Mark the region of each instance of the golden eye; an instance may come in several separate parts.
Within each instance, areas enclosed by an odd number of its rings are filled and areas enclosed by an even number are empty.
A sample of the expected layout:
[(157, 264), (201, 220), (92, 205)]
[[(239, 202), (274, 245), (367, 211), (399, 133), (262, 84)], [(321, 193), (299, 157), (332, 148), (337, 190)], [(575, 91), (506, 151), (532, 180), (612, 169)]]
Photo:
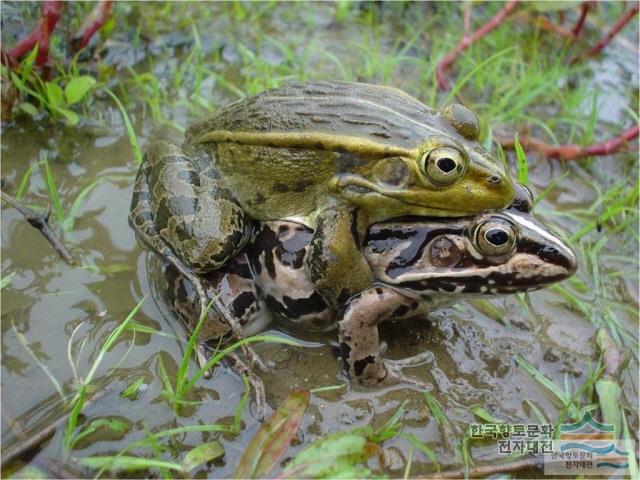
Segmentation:
[(423, 156), (424, 168), (426, 176), (434, 183), (438, 185), (448, 185), (454, 182), (461, 177), (464, 172), (465, 161), (460, 152), (452, 147), (439, 147), (428, 152)]
[(494, 257), (499, 256), (503, 256), (512, 252), (515, 246), (517, 237), (514, 226), (506, 220), (498, 218), (493, 218), (482, 223), (475, 229), (474, 242), (479, 251), (485, 255)]

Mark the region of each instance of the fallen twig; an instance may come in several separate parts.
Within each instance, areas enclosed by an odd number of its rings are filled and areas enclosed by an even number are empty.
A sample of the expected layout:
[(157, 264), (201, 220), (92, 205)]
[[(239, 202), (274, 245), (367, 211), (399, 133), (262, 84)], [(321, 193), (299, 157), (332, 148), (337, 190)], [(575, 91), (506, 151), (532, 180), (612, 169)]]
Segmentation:
[(587, 58), (595, 56), (603, 50), (611, 41), (638, 12), (640, 7), (636, 2), (633, 7), (621, 15), (617, 20), (612, 28), (592, 47), (587, 50), (580, 53), (573, 58), (570, 62), (570, 64), (576, 63), (578, 61)]
[(480, 28), (470, 35), (464, 34), (458, 45), (451, 50), (441, 59), (436, 68), (436, 77), (440, 88), (444, 90), (448, 89), (449, 85), (446, 76), (446, 71), (461, 53), (478, 40), (486, 35), (501, 24), (505, 18), (514, 10), (517, 4), (517, 0), (508, 0), (504, 6), (496, 15)]
[[(54, 435), (57, 429), (63, 425), (67, 420), (72, 411), (70, 410), (60, 417), (37, 432), (31, 434), (23, 441), (19, 441), (3, 451), (0, 460), (0, 467), (4, 467), (40, 445)], [(107, 387), (97, 390), (94, 396), (84, 401), (83, 409), (84, 409), (111, 391), (112, 387)]]
[[(551, 145), (541, 140), (524, 135), (518, 139), (524, 150), (529, 151), (537, 151), (550, 158), (566, 160), (573, 160), (591, 156), (602, 156), (617, 153), (623, 150), (629, 142), (638, 136), (640, 132), (640, 125), (635, 125), (617, 136), (606, 141), (585, 147), (574, 144), (560, 145)], [(500, 136), (496, 135), (495, 138), (502, 147), (508, 149), (514, 149), (514, 138)]]
[(448, 479), (471, 478), (476, 478), (508, 472), (512, 472), (535, 468), (542, 471), (542, 457), (530, 457), (504, 464), (499, 464), (482, 465), (468, 469), (468, 477), (466, 471), (462, 469), (446, 471), (430, 475), (419, 478), (423, 479)]
[(52, 230), (48, 224), (49, 214), (38, 214), (25, 206), (13, 197), (0, 190), (1, 198), (21, 213), (30, 224), (41, 232), (46, 239), (52, 246), (61, 258), (69, 265), (74, 265), (75, 261), (69, 251), (58, 237)]

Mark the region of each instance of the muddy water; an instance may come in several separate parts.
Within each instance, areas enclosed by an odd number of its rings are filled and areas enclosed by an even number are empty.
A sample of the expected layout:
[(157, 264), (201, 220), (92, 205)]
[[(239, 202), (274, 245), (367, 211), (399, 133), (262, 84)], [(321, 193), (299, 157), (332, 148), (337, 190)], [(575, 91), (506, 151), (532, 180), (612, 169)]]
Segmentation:
[[(71, 129), (45, 119), (34, 121), (22, 117), (2, 129), (2, 188), (13, 194), (27, 168), (46, 158), (57, 181), (62, 204), (68, 209), (82, 190), (98, 179), (78, 210), (73, 230), (63, 235), (78, 264), (70, 267), (60, 260), (38, 232), (26, 223), (16, 210), (2, 204), (2, 276), (12, 275), (9, 285), (2, 289), (2, 449), (50, 424), (65, 412), (50, 375), (56, 378), (66, 396), (71, 395), (77, 378), (86, 375), (105, 339), (143, 297), (147, 298), (135, 321), (153, 328), (163, 334), (127, 333), (106, 356), (94, 382), (98, 398), (83, 410), (83, 422), (105, 417), (118, 419), (130, 426), (125, 434), (98, 430), (71, 451), (74, 457), (114, 453), (151, 431), (180, 426), (230, 421), (244, 389), (241, 379), (225, 366), (217, 369), (212, 379), (200, 382), (196, 397), (204, 403), (176, 414), (163, 396), (159, 362), (163, 363), (170, 375), (176, 372), (185, 344), (186, 331), (162, 302), (148, 273), (149, 255), (138, 246), (126, 220), (136, 166), (119, 114), (108, 102), (98, 100), (99, 115), (89, 115), (81, 127)], [(275, 326), (271, 333), (290, 335), (307, 343), (304, 347), (257, 345), (256, 352), (276, 365), (264, 378), (269, 406), (276, 407), (287, 392), (299, 387), (314, 388), (340, 384), (344, 388), (314, 395), (292, 454), (323, 434), (383, 422), (407, 399), (403, 428), (429, 444), (444, 468), (461, 466), (458, 446), (469, 424), (477, 421), (470, 409), (481, 405), (495, 417), (514, 423), (539, 423), (532, 405), (554, 422), (561, 408), (560, 402), (514, 362), (516, 354), (528, 360), (559, 387), (575, 391), (586, 379), (597, 358), (594, 340), (601, 304), (613, 301), (612, 313), (629, 335), (624, 344), (636, 348), (628, 338), (637, 340), (638, 283), (632, 272), (637, 269), (637, 239), (631, 230), (611, 236), (600, 253), (598, 282), (607, 283), (614, 298), (595, 298), (587, 292), (597, 290), (592, 272), (581, 270), (577, 275), (588, 290), (577, 294), (594, 306), (588, 315), (571, 305), (554, 289), (491, 300), (503, 322), (476, 303), (462, 302), (417, 321), (387, 324), (382, 330), (389, 358), (400, 358), (426, 351), (434, 352), (433, 361), (406, 372), (428, 383), (452, 425), (453, 436), (445, 435), (429, 412), (421, 392), (408, 384), (372, 391), (349, 385), (331, 350), (334, 334), (315, 335), (287, 332)], [(535, 194), (566, 173), (559, 185), (536, 206), (540, 216), (570, 236), (585, 224), (566, 214), (590, 207), (602, 191), (620, 183), (630, 189), (638, 173), (633, 154), (564, 165), (531, 156), (531, 186)], [(637, 83), (637, 56), (622, 49), (601, 63), (611, 62), (615, 75), (595, 75), (593, 86), (600, 89), (598, 121), (613, 124), (623, 121), (625, 108), (635, 109), (630, 89)], [(293, 34), (283, 21), (290, 18), (281, 10), (261, 20), (266, 31), (280, 32), (282, 41), (294, 46), (302, 34), (313, 32), (316, 45), (335, 49), (365, 38), (365, 30), (349, 31), (343, 26), (328, 33), (318, 25), (330, 25), (333, 13), (318, 5), (314, 20)], [(244, 428), (238, 437), (220, 437), (226, 453), (222, 461), (200, 468), (199, 476), (230, 477), (242, 452), (260, 425), (248, 407), (243, 414)], [(127, 106), (142, 144), (159, 135), (181, 140), (176, 129), (159, 129), (146, 110), (134, 102)], [(400, 438), (385, 442), (386, 473), (401, 476), (410, 445)], [(49, 202), (42, 169), (34, 169), (24, 201), (45, 207)], [(637, 359), (633, 356), (627, 373), (622, 376), (625, 400), (637, 413)], [(61, 459), (62, 429), (31, 458), (36, 466), (45, 458)], [(176, 438), (172, 445), (173, 459), (210, 436), (198, 433)], [(232, 78), (238, 78), (237, 51), (229, 47), (217, 69)], [(182, 125), (195, 119), (180, 105), (162, 105), (166, 117)], [(422, 89), (397, 70), (385, 81), (420, 96)], [(472, 451), (476, 460), (500, 458), (495, 444), (475, 444)], [(434, 471), (423, 453), (413, 452), (412, 475)], [(606, 225), (601, 233), (595, 230), (575, 246), (584, 265), (583, 249), (608, 234)], [(310, 56), (309, 64), (327, 76), (336, 69), (319, 53)], [(139, 378), (144, 383), (135, 399), (122, 398), (119, 393)], [(235, 98), (227, 91), (210, 85), (211, 95), (219, 104)], [(227, 10), (220, 6), (216, 25), (225, 25)], [(628, 415), (632, 430), (638, 430), (637, 414)], [(158, 73), (167, 64), (158, 63), (154, 68)], [(574, 293), (578, 288), (567, 282), (565, 286)], [(275, 52), (272, 65), (283, 59)], [(38, 363), (21, 343), (26, 342)], [(391, 35), (380, 48), (392, 43)], [(632, 274), (614, 275), (630, 269)], [(49, 375), (37, 364), (45, 364)]]

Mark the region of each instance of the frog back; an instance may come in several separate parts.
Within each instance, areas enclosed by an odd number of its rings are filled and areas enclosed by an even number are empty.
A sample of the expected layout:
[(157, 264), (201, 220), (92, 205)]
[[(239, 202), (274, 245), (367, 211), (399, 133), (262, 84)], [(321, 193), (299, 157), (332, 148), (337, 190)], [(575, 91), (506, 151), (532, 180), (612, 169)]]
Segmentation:
[[(286, 132), (290, 137), (289, 147), (352, 151), (349, 142), (364, 141), (372, 156), (387, 156), (390, 148), (409, 150), (417, 148), (428, 137), (441, 132), (456, 137), (460, 134), (440, 116), (439, 112), (428, 107), (404, 92), (394, 88), (369, 84), (331, 81), (315, 82), (293, 83), (236, 101), (223, 109), (214, 117), (192, 126), (187, 133), (187, 143), (208, 137), (210, 141), (224, 141), (224, 131), (236, 136), (240, 134)], [(268, 137), (256, 135), (254, 139), (245, 138), (246, 143), (276, 146)], [(296, 136), (300, 144), (294, 145)], [(341, 138), (346, 144), (340, 146)]]

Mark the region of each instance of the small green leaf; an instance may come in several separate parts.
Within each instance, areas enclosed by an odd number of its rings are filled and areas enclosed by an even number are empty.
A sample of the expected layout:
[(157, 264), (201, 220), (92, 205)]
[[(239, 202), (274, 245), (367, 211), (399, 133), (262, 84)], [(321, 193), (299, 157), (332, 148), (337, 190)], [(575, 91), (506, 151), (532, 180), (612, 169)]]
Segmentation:
[(22, 102), (19, 104), (19, 108), (26, 113), (32, 117), (36, 117), (38, 115), (38, 111), (36, 107), (32, 104), (29, 102)]
[(64, 95), (62, 90), (60, 86), (53, 82), (45, 82), (45, 92), (49, 103), (54, 107), (62, 107), (64, 104)]
[(23, 91), (25, 88), (25, 84), (21, 78), (16, 74), (14, 72), (10, 72), (10, 76), (13, 84), (18, 90)]
[(278, 462), (290, 444), (297, 432), (310, 398), (309, 390), (301, 389), (292, 392), (285, 398), (278, 409), (269, 420), (262, 425), (245, 450), (234, 473), (234, 478), (258, 478), (265, 477)]
[(35, 466), (31, 465), (27, 465), (22, 468), (19, 468), (15, 473), (7, 472), (3, 472), (3, 474), (7, 474), (7, 478), (14, 480), (28, 479), (31, 480), (48, 479), (51, 475), (41, 470)]
[(225, 452), (221, 444), (217, 441), (212, 441), (197, 446), (188, 452), (185, 456), (182, 462), (182, 465), (185, 471), (190, 471), (200, 465), (223, 456)]
[(93, 433), (100, 428), (105, 428), (117, 432), (125, 432), (128, 428), (130, 426), (121, 420), (105, 418), (99, 418), (91, 421), (91, 423), (75, 436), (71, 442), (71, 447), (75, 446), (81, 439), (86, 437)]
[(323, 438), (300, 452), (287, 466), (280, 478), (355, 478), (367, 478), (370, 474), (369, 470), (357, 465), (363, 462), (379, 451), (379, 447), (364, 436), (356, 433), (344, 433), (340, 432)]
[(83, 76), (75, 77), (65, 86), (65, 93), (67, 104), (72, 105), (82, 100), (93, 87), (96, 83), (96, 81), (93, 77), (86, 75)]
[(123, 397), (132, 399), (136, 397), (141, 388), (144, 383), (145, 379), (141, 377), (128, 386), (125, 390), (124, 390), (119, 394)]
[(79, 122), (79, 117), (76, 113), (71, 110), (65, 108), (57, 107), (54, 106), (53, 109), (57, 112), (64, 116), (66, 121), (69, 126), (74, 126), (78, 124)]
[(0, 290), (3, 289), (10, 284), (13, 277), (15, 276), (16, 272), (12, 272), (0, 278)]

